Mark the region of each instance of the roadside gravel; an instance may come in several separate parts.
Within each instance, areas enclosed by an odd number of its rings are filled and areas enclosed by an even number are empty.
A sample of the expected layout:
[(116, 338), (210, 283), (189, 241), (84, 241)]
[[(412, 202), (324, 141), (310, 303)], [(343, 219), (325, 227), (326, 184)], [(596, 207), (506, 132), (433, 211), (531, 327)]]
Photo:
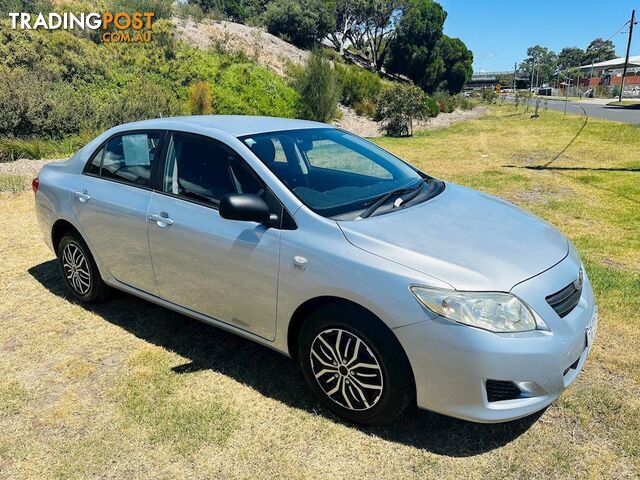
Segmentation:
[[(340, 104), (339, 108), (342, 114), (342, 118), (334, 122), (335, 125), (346, 130), (361, 136), (368, 137), (378, 137), (383, 136), (381, 124), (366, 117), (357, 115), (353, 110)], [(414, 126), (414, 131), (421, 131), (447, 127), (457, 122), (479, 118), (487, 114), (490, 110), (485, 107), (477, 107), (472, 110), (462, 110), (458, 109), (451, 113), (441, 113), (436, 117), (425, 121), (417, 122)]]
[(19, 159), (12, 162), (0, 163), (0, 175), (9, 175), (31, 177), (35, 178), (44, 164), (61, 159), (31, 160), (33, 159)]

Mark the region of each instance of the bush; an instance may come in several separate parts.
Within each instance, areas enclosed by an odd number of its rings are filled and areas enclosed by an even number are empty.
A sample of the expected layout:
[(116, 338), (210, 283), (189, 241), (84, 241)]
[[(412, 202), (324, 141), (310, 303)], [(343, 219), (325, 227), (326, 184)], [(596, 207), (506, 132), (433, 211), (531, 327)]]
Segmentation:
[(427, 97), (425, 101), (426, 108), (426, 112), (428, 117), (433, 118), (437, 117), (440, 112), (439, 104), (438, 103), (435, 98), (431, 97)]
[(447, 92), (443, 90), (438, 90), (434, 95), (434, 97), (438, 103), (440, 112), (446, 113), (450, 113), (454, 111), (456, 107), (456, 99)]
[(189, 89), (188, 98), (188, 105), (189, 113), (196, 115), (212, 114), (213, 108), (212, 110), (213, 101), (213, 95), (211, 89), (208, 84), (202, 81), (194, 83)]
[(165, 19), (171, 18), (172, 12), (172, 0), (111, 0), (107, 9), (114, 12), (122, 11), (127, 13), (142, 12), (155, 12), (154, 20)]
[(374, 100), (366, 99), (352, 105), (353, 109), (357, 115), (369, 117), (374, 118), (376, 114), (376, 104)]
[(94, 104), (92, 98), (84, 99), (70, 84), (59, 81), (51, 81), (38, 71), (28, 72), (22, 69), (10, 70), (0, 67), (0, 136), (57, 136), (70, 133), (77, 133), (83, 120), (89, 117)]
[(377, 74), (356, 66), (346, 66), (337, 64), (335, 68), (341, 92), (341, 104), (355, 108), (356, 104), (368, 105), (374, 104), (376, 99), (381, 92), (383, 84), (381, 79)]
[(310, 48), (323, 38), (335, 28), (335, 20), (332, 16), (328, 4), (321, 0), (276, 0), (269, 4), (264, 15), (264, 22), (267, 28), (268, 32), (278, 36), (301, 48)]
[(221, 19), (229, 19), (235, 22), (246, 24), (251, 24), (255, 25), (257, 20), (264, 11), (267, 0), (188, 0), (192, 3), (197, 5), (210, 17)]
[(469, 98), (461, 94), (459, 94), (455, 96), (455, 98), (457, 106), (463, 110), (472, 110), (475, 106), (474, 102)]
[(16, 160), (20, 158), (36, 159), (62, 157), (70, 155), (85, 145), (96, 136), (96, 132), (88, 132), (80, 135), (69, 136), (62, 140), (56, 140), (36, 138), (27, 139), (5, 138), (0, 138), (0, 163)]
[(494, 103), (496, 100), (498, 95), (497, 94), (492, 88), (484, 88), (482, 91), (481, 95), (482, 101), (486, 102), (487, 103)]
[(178, 100), (173, 92), (167, 87), (153, 81), (149, 78), (142, 76), (141, 78), (127, 85), (114, 103), (111, 110), (110, 123), (114, 125), (116, 124), (162, 117), (172, 116), (182, 113), (180, 107)]
[(228, 67), (220, 76), (214, 87), (214, 94), (215, 100), (214, 109), (217, 114), (265, 115), (291, 118), (296, 117), (297, 93), (279, 77), (268, 70), (251, 63), (235, 63)]
[(11, 12), (20, 12), (37, 13), (41, 12), (45, 14), (53, 11), (53, 5), (51, 0), (3, 0), (0, 6), (0, 15), (4, 18), (8, 18), (8, 14)]
[(193, 3), (177, 3), (176, 8), (176, 15), (181, 18), (191, 18), (195, 22), (200, 22), (205, 18), (205, 14), (201, 6), (197, 4)]
[(612, 90), (611, 95), (611, 97), (615, 98), (619, 97), (621, 89), (620, 85), (616, 85)]
[[(206, 104), (219, 113), (253, 114), (296, 117), (298, 98), (295, 89), (275, 74), (238, 55), (221, 54), (210, 50), (204, 51), (173, 40), (173, 27), (166, 19), (155, 23), (154, 35), (164, 34), (151, 44), (110, 44), (96, 43), (67, 31), (25, 30), (0, 29), (0, 137), (11, 139), (26, 139), (32, 147), (38, 139), (49, 141), (72, 135), (103, 130), (123, 122), (191, 112), (207, 114)], [(210, 88), (209, 100), (201, 85), (197, 91), (194, 85), (206, 81)], [(14, 158), (15, 143), (11, 148), (5, 147), (4, 158)]]
[(428, 118), (428, 98), (424, 91), (415, 85), (403, 84), (398, 83), (383, 91), (378, 100), (377, 109), (377, 119), (380, 120), (387, 135), (395, 137), (410, 136), (413, 134), (413, 124), (414, 120), (420, 120)]
[(299, 95), (299, 114), (301, 118), (323, 122), (327, 122), (332, 119), (336, 115), (340, 92), (336, 74), (329, 61), (323, 58), (318, 51), (314, 51), (310, 57), (303, 73), (301, 77), (297, 79), (296, 85)]

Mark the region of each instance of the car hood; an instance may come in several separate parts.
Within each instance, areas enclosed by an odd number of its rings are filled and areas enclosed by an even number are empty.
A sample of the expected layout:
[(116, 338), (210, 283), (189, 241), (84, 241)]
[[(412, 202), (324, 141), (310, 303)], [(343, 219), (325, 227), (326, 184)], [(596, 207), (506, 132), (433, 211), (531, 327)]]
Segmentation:
[(554, 228), (540, 219), (501, 199), (454, 184), (448, 183), (441, 194), (423, 203), (393, 212), (356, 221), (338, 221), (339, 225), (348, 241), (358, 248), (440, 279), (458, 290), (499, 291), (510, 291), (513, 286), (546, 270), (562, 260), (568, 253), (568, 241)]

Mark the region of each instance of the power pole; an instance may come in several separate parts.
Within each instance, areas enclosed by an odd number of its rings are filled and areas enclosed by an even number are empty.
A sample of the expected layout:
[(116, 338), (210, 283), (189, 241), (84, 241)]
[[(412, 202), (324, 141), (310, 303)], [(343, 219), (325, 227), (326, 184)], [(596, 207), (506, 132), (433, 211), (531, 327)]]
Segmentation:
[(516, 85), (517, 67), (517, 63), (514, 63), (514, 71), (513, 88), (513, 92), (515, 96), (516, 90)]
[(533, 85), (535, 69), (535, 61), (534, 59), (532, 66), (530, 84), (530, 88), (529, 90), (531, 94), (533, 90)]
[(635, 22), (635, 10), (636, 9), (632, 10), (631, 18), (629, 26), (629, 31), (628, 42), (627, 46), (626, 55), (621, 82), (619, 97), (619, 101), (622, 102), (622, 96), (624, 87), (624, 83), (627, 70), (627, 65), (629, 61), (630, 50), (632, 38), (633, 29)]

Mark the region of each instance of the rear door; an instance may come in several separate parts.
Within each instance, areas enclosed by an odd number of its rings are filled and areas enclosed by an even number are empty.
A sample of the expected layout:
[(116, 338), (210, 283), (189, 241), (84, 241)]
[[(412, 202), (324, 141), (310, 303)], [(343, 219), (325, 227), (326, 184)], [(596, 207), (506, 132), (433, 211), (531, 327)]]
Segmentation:
[(158, 294), (152, 270), (147, 231), (147, 214), (152, 195), (153, 180), (161, 150), (165, 132), (154, 130), (122, 133), (110, 138), (94, 155), (85, 169), (73, 194), (74, 212), (92, 251), (115, 279), (123, 283), (152, 294)]
[(154, 270), (160, 296), (166, 300), (271, 340), (275, 337), (280, 230), (253, 222), (222, 219), (218, 212), (218, 204), (221, 197), (229, 193), (252, 193), (263, 197), (272, 210), (282, 218), (282, 206), (239, 155), (224, 144), (211, 138), (183, 133), (174, 133), (168, 141), (165, 170), (160, 191), (154, 193), (149, 210), (149, 239)]

